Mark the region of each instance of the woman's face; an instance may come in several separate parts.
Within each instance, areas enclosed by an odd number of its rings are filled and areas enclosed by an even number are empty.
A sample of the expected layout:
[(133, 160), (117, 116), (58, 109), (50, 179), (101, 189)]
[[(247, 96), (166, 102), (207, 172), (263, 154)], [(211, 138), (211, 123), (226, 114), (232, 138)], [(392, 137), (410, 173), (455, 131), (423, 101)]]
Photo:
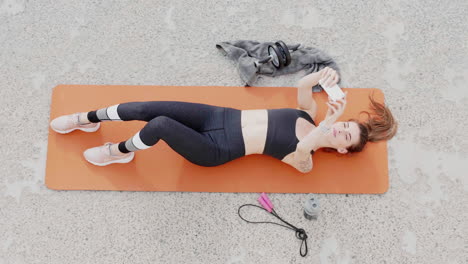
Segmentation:
[(346, 149), (351, 146), (356, 144), (359, 142), (360, 134), (360, 130), (358, 124), (355, 122), (349, 121), (344, 122), (337, 122), (333, 124), (328, 135), (328, 140), (337, 150), (342, 149)]

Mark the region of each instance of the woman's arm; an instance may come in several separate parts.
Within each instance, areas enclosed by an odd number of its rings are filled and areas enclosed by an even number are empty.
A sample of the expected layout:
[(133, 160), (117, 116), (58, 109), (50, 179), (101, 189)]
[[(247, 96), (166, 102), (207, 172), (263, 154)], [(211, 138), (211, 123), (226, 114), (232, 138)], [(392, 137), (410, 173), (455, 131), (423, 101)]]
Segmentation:
[(320, 147), (319, 143), (323, 140), (321, 138), (325, 136), (328, 133), (330, 133), (330, 127), (342, 114), (346, 105), (346, 97), (343, 99), (341, 99), (335, 102), (327, 103), (329, 107), (327, 114), (324, 120), (320, 123), (318, 127), (309, 132), (305, 137), (300, 140), (296, 147), (296, 151), (293, 153), (291, 161), (287, 164), (289, 164), (301, 172), (306, 173), (311, 171), (313, 166), (312, 158), (310, 153), (312, 150), (316, 150)]
[(326, 66), (325, 68), (317, 72), (312, 73), (305, 76), (300, 79), (297, 86), (298, 90), (297, 98), (299, 107), (299, 109), (303, 110), (308, 111), (312, 118), (315, 119), (316, 114), (317, 110), (317, 105), (313, 97), (312, 88), (313, 86), (317, 85), (320, 79), (324, 79), (326, 85), (330, 86), (338, 82), (339, 77), (335, 70)]
[(315, 101), (312, 96), (312, 87), (318, 84), (318, 82), (320, 79), (321, 75), (321, 71), (313, 73), (307, 75), (300, 79), (297, 86), (298, 90), (297, 98), (298, 102), (299, 108), (303, 110), (309, 110), (313, 112), (316, 112), (317, 106)]
[[(339, 117), (342, 113), (346, 103), (345, 99), (342, 101), (328, 103), (329, 109), (325, 119), (317, 129), (314, 129), (305, 136), (296, 146), (296, 150), (293, 154), (291, 158), (287, 163), (303, 173), (306, 173), (311, 171), (313, 167), (313, 162), (310, 152), (317, 149), (319, 140), (327, 132), (327, 127)], [(318, 106), (312, 96), (312, 87), (319, 83), (320, 79), (324, 78), (324, 83), (327, 87), (337, 83), (339, 78), (335, 70), (327, 67), (320, 71), (309, 74), (300, 79), (298, 83), (298, 100), (299, 108), (308, 111), (314, 120)], [(339, 104), (339, 102), (343, 103), (343, 105)]]

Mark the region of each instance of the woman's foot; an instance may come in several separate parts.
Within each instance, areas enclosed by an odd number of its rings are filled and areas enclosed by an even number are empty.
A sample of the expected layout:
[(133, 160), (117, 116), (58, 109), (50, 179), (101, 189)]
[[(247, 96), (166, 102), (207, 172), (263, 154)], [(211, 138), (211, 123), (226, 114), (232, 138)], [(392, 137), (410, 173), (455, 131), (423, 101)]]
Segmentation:
[(86, 160), (94, 165), (101, 166), (105, 166), (114, 163), (127, 163), (133, 160), (134, 156), (134, 152), (124, 153), (118, 152), (116, 154), (112, 147), (113, 143), (106, 143), (102, 146), (96, 147), (88, 149), (83, 153)]
[(80, 120), (80, 113), (73, 113), (75, 114), (66, 115), (58, 117), (51, 121), (50, 125), (52, 129), (58, 133), (65, 134), (71, 132), (75, 130), (81, 130), (87, 132), (93, 132), (97, 131), (100, 127), (100, 123), (81, 123)]

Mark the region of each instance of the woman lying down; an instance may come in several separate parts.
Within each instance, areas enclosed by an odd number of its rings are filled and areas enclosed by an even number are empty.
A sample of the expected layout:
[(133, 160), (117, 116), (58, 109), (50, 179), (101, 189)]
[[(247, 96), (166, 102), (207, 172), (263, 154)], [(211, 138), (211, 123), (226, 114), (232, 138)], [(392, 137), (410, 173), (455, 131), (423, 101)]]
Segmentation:
[(346, 107), (346, 97), (340, 100), (327, 102), (328, 109), (325, 119), (317, 126), (315, 121), (317, 110), (317, 104), (313, 98), (311, 88), (321, 81), (327, 88), (338, 82), (339, 77), (335, 70), (328, 67), (305, 76), (298, 83), (298, 108), (265, 109), (245, 110), (190, 102), (168, 101), (127, 102), (94, 111), (77, 113), (61, 116), (53, 120), (50, 125), (54, 131), (64, 134), (77, 130), (88, 132), (96, 132), (103, 121), (127, 121), (138, 120), (148, 122), (141, 130), (128, 140), (117, 143), (106, 143), (102, 146), (91, 148), (84, 151), (84, 158), (93, 165), (104, 166), (114, 163), (127, 163), (133, 160), (135, 152), (149, 148), (163, 140), (175, 151), (192, 163), (207, 167), (220, 165), (246, 155), (257, 154), (268, 155), (290, 165), (303, 173), (311, 171), (313, 164), (313, 153), (320, 148), (332, 149), (343, 154), (362, 151), (366, 143), (391, 139), (397, 131), (397, 123), (389, 109), (372, 98), (370, 102), (373, 113), (368, 113), (367, 121), (360, 123), (354, 119), (343, 122), (337, 122), (338, 118), (342, 115)]

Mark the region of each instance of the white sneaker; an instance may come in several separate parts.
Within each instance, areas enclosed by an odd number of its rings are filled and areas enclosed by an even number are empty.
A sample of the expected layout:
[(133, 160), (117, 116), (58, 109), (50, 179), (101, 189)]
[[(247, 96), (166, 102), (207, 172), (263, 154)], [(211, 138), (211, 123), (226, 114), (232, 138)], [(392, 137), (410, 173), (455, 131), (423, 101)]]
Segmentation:
[(71, 132), (75, 130), (81, 130), (87, 132), (93, 132), (97, 131), (100, 127), (100, 123), (79, 124), (78, 120), (79, 116), (79, 113), (73, 113), (75, 114), (65, 115), (61, 116), (51, 121), (50, 125), (52, 129), (58, 133), (63, 134), (65, 134)]
[(86, 160), (94, 165), (101, 166), (105, 166), (114, 163), (127, 163), (133, 160), (134, 156), (134, 152), (130, 152), (123, 155), (112, 155), (111, 152), (110, 147), (113, 143), (108, 142), (101, 146), (88, 149), (83, 153)]

